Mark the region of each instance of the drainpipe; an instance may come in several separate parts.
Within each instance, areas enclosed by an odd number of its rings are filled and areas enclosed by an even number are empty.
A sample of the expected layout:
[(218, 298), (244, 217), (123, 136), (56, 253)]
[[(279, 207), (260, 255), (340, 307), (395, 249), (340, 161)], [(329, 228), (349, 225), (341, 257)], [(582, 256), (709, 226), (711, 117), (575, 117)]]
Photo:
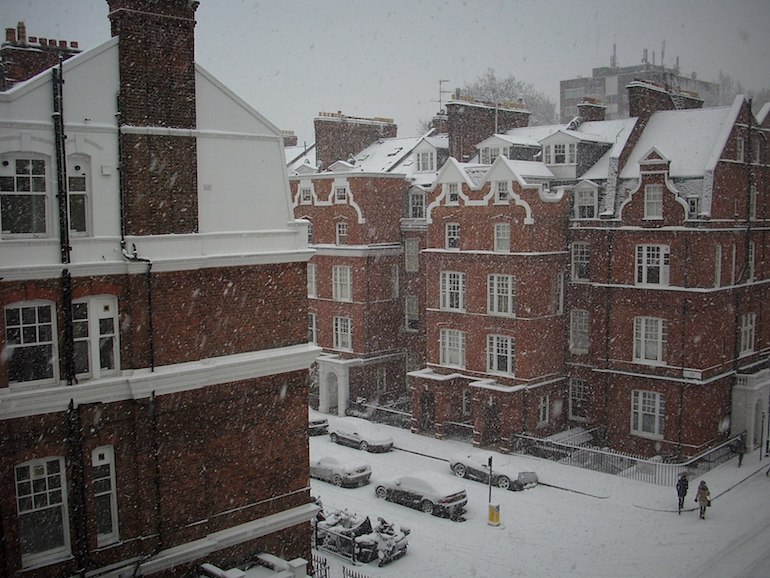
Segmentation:
[(77, 575), (85, 577), (89, 558), (88, 533), (88, 521), (86, 507), (86, 493), (85, 470), (83, 463), (83, 440), (79, 408), (75, 407), (73, 398), (71, 399), (67, 410), (68, 428), (67, 444), (69, 455), (69, 462), (72, 468), (72, 491), (71, 501), (73, 508), (72, 516), (75, 536), (75, 550), (74, 555), (77, 567)]
[(120, 130), (122, 126), (122, 115), (120, 111), (120, 93), (116, 97), (116, 117), (118, 129), (117, 135), (118, 169), (119, 218), (120, 222), (120, 238), (121, 252), (125, 260), (132, 262), (143, 262), (147, 264), (146, 277), (146, 296), (148, 321), (147, 326), (147, 337), (149, 345), (150, 367), (151, 372), (154, 372), (155, 364), (154, 330), (153, 319), (152, 282), (152, 261), (147, 258), (139, 257), (134, 243), (130, 252), (127, 248), (125, 218), (125, 172), (123, 168), (123, 160), (122, 137)]
[[(57, 196), (58, 216), (60, 235), (60, 251), (61, 261), (64, 265), (71, 263), (71, 249), (69, 235), (68, 202), (66, 159), (66, 137), (63, 118), (63, 86), (64, 82), (61, 62), (52, 69), (53, 110), (52, 117), (54, 136), (57, 174)], [(68, 268), (63, 268), (61, 276), (63, 330), (63, 344), (62, 351), (64, 375), (68, 386), (75, 382), (74, 337), (72, 319), (72, 282)]]

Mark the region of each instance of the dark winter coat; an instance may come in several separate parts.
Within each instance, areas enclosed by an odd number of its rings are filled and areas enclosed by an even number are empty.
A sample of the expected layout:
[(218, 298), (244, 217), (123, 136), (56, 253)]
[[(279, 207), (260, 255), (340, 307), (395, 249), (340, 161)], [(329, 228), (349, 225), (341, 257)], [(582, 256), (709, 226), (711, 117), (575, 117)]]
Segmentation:
[(685, 497), (688, 491), (689, 485), (688, 479), (684, 476), (681, 476), (677, 482), (676, 487), (677, 493), (679, 497)]

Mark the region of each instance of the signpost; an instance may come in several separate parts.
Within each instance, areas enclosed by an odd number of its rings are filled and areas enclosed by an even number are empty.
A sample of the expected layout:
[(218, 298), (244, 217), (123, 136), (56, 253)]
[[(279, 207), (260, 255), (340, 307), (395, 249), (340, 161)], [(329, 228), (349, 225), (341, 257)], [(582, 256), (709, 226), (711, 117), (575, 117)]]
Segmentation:
[(500, 526), (500, 505), (492, 505), (492, 464), (493, 462), (491, 454), (488, 460), (488, 473), (489, 493), (488, 516), (488, 525), (495, 526)]

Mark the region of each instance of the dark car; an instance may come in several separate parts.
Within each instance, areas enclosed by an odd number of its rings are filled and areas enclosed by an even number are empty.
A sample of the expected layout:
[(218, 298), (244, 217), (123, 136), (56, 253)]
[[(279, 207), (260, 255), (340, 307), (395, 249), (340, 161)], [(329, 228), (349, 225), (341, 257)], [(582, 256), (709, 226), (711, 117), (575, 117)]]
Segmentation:
[(364, 485), (368, 483), (371, 475), (371, 468), (369, 464), (356, 460), (342, 459), (332, 456), (326, 456), (315, 460), (311, 460), (309, 466), (310, 477), (329, 482), (337, 486), (350, 487)]
[(433, 472), (415, 472), (390, 481), (378, 483), (375, 489), (375, 493), (378, 498), (383, 499), (411, 507), (438, 516), (447, 516), (455, 520), (460, 518), (467, 503), (467, 495), (465, 490), (450, 478)]
[[(518, 491), (535, 486), (539, 480), (535, 472), (519, 472), (508, 462), (495, 458), (492, 463), (491, 483), (503, 489)], [(488, 483), (490, 478), (489, 459), (489, 454), (474, 453), (455, 456), (450, 460), (450, 468), (456, 476)]]

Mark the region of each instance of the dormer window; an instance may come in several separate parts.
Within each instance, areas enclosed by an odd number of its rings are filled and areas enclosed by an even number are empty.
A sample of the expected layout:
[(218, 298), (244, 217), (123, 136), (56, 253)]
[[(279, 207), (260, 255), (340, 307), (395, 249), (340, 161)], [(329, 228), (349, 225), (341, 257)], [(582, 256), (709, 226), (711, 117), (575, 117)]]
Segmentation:
[(431, 172), (435, 171), (435, 154), (431, 151), (426, 152), (420, 152), (416, 154), (417, 158), (417, 172)]
[(546, 165), (555, 164), (576, 164), (576, 143), (571, 143), (567, 144), (543, 145), (543, 160)]
[(446, 185), (447, 191), (447, 204), (459, 204), (459, 183), (449, 183)]
[(597, 210), (597, 194), (595, 189), (582, 189), (575, 192), (574, 203), (575, 207), (575, 219), (592, 219), (596, 218)]
[(335, 203), (347, 203), (347, 187), (343, 186), (335, 186)]
[(500, 154), (500, 147), (483, 147), (481, 150), (481, 164), (492, 164)]
[(302, 187), (300, 190), (300, 202), (303, 204), (311, 204), (312, 200), (312, 189), (309, 187)]
[(509, 192), (508, 191), (508, 181), (496, 181), (496, 186), (495, 201), (500, 203), (504, 203), (508, 201)]
[(645, 185), (644, 196), (644, 219), (662, 219), (663, 215), (663, 189), (662, 185), (657, 184)]
[(697, 219), (700, 212), (700, 198), (695, 196), (687, 196), (688, 210), (688, 219)]

